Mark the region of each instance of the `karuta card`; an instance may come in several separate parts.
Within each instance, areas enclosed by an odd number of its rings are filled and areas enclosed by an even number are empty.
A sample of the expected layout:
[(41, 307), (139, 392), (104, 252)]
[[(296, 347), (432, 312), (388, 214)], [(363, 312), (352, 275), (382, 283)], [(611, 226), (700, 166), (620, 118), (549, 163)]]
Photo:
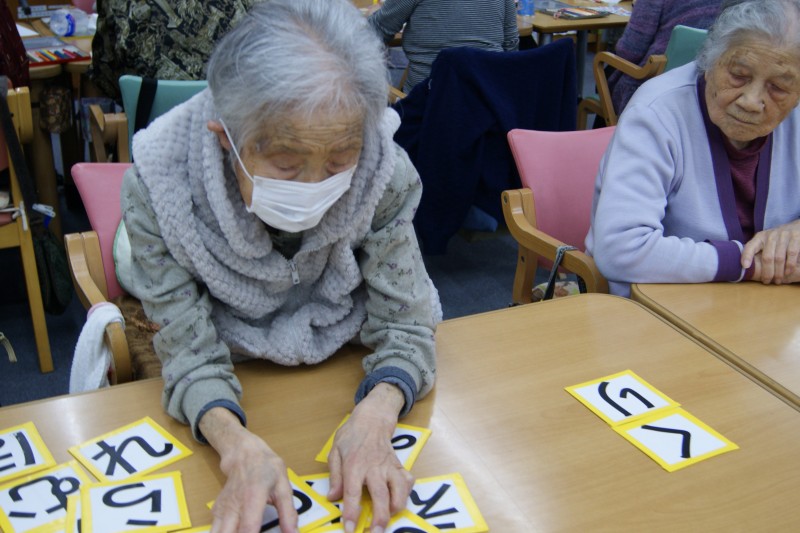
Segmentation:
[(33, 529), (28, 531), (27, 533), (66, 533), (66, 518), (62, 519), (59, 519), (53, 522)]
[[(431, 434), (430, 428), (418, 427), (402, 424), (397, 424), (391, 442), (400, 463), (408, 470), (410, 470)], [(336, 431), (335, 430), (314, 460), (325, 463), (332, 448), (334, 438)], [(349, 415), (337, 426), (337, 430), (349, 419)]]
[(177, 531), (174, 533), (210, 533), (211, 529), (211, 528), (210, 524), (206, 526), (196, 527)]
[[(327, 495), (330, 489), (330, 473), (323, 473), (313, 475), (301, 476), (301, 479), (311, 487), (313, 491), (327, 500)], [(363, 533), (369, 518), (369, 499), (363, 498), (361, 504), (361, 511), (358, 522), (353, 533)], [(344, 527), (341, 521), (341, 517), (336, 517), (330, 524), (321, 526), (313, 531), (313, 533), (334, 533), (345, 532)], [(331, 502), (341, 513), (342, 507), (342, 501)]]
[[(288, 477), (293, 490), (294, 505), (298, 515), (298, 528), (301, 533), (315, 532), (318, 527), (323, 526), (341, 516), (341, 511), (332, 503), (328, 501), (326, 497), (319, 494), (299, 476), (290, 469), (287, 469)], [(262, 523), (259, 533), (280, 533), (278, 513), (273, 505), (266, 505), (262, 518)], [(209, 508), (213, 507), (213, 502), (208, 503)]]
[(130, 530), (143, 530), (151, 532), (174, 531), (190, 527), (191, 523), (185, 498), (180, 472), (167, 473), (119, 481), (89, 484), (81, 488), (81, 498), (82, 530), (94, 533), (113, 533)]
[(81, 522), (81, 511), (80, 513), (81, 504), (80, 493), (68, 496), (67, 501), (67, 514), (65, 520), (65, 533), (82, 533)]
[(178, 440), (149, 417), (145, 417), (133, 423), (79, 445), (69, 448), (69, 452), (77, 459), (98, 479), (104, 481), (118, 481), (147, 474), (157, 469), (164, 467), (192, 454), (192, 452)]
[(16, 479), (0, 487), (0, 528), (6, 533), (18, 533), (29, 532), (42, 527), (48, 528), (52, 525), (58, 528), (58, 522), (65, 520), (67, 513), (67, 499), (69, 495), (78, 493), (82, 485), (89, 483), (89, 479), (76, 461), (70, 461), (20, 479)]
[(436, 533), (443, 531), (422, 519), (417, 515), (406, 509), (397, 514), (391, 518), (385, 529), (385, 533)]
[(675, 407), (679, 404), (662, 393), (630, 370), (565, 388), (567, 391), (592, 411), (612, 426), (630, 422), (638, 418), (651, 415), (657, 411)]
[(56, 463), (39, 434), (33, 422), (28, 422), (24, 424), (0, 430), (0, 484), (8, 480), (30, 474), (54, 466)]
[(671, 411), (612, 428), (653, 459), (665, 469), (671, 472), (720, 454), (737, 449), (738, 446), (684, 410), (677, 408)]
[(426, 522), (440, 529), (453, 533), (479, 533), (489, 531), (488, 527), (467, 487), (463, 478), (458, 472), (444, 475), (417, 480), (409, 497), (406, 508)]
[(65, 533), (81, 533), (82, 530), (81, 525), (81, 502), (80, 493), (68, 496), (67, 501), (67, 514), (65, 520)]

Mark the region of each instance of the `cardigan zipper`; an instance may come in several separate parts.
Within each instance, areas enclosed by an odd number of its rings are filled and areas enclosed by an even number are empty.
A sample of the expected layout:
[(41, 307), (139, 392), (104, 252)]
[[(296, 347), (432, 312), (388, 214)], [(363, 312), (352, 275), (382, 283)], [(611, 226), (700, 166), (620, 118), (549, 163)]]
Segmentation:
[(296, 264), (293, 258), (288, 261), (291, 274), (293, 285), (300, 285), (300, 279)]

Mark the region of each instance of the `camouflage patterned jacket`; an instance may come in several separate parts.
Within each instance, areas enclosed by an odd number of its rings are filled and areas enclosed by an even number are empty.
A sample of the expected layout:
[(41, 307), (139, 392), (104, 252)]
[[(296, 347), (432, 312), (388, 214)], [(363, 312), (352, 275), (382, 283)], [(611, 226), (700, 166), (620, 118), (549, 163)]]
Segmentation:
[(92, 44), (93, 56), (89, 76), (102, 92), (118, 101), (120, 100), (118, 80), (121, 75), (130, 74), (159, 79), (204, 79), (206, 64), (215, 44), (246, 12), (257, 0), (97, 0), (97, 30)]

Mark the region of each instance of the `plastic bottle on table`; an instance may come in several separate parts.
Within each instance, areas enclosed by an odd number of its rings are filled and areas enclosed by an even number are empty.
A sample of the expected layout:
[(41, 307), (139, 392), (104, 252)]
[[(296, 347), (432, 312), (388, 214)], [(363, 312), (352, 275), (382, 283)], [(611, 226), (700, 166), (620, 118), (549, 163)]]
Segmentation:
[(522, 16), (523, 23), (532, 23), (532, 20), (535, 14), (534, 0), (518, 0), (518, 8), (517, 13)]
[(87, 14), (79, 8), (69, 8), (67, 9), (59, 9), (53, 12), (50, 17), (49, 27), (54, 34), (60, 37), (78, 35), (85, 35), (88, 31), (89, 19)]

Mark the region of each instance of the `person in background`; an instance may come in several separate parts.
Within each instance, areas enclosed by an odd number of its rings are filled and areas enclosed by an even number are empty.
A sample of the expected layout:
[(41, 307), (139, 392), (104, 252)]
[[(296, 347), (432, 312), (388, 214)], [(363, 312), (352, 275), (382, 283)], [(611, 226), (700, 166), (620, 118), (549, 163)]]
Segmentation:
[(629, 295), (629, 283), (689, 283), (754, 280), (767, 284), (800, 282), (798, 259), (800, 246), (800, 112), (800, 0), (745, 0), (722, 11), (696, 61), (649, 80), (637, 91), (622, 114), (614, 136), (602, 160), (597, 178), (587, 248), (615, 294)]
[[(16, 26), (15, 20), (5, 0), (0, 0), (0, 75), (7, 77), (9, 87), (25, 87), (30, 85), (28, 70), (29, 61), (25, 48)], [(6, 90), (6, 83), (1, 88)]]
[[(638, 0), (622, 35), (615, 45), (615, 54), (640, 66), (644, 65), (651, 54), (664, 54), (672, 31), (677, 24), (702, 29), (709, 28), (719, 13), (721, 0)], [(615, 69), (608, 78), (608, 82), (613, 104), (617, 114), (621, 114), (633, 94), (642, 82)]]
[(400, 119), (387, 105), (387, 76), (382, 44), (358, 10), (347, 0), (267, 0), (257, 3), (219, 43), (208, 64), (209, 88), (162, 116), (133, 138), (134, 165), (125, 176), (122, 189), (123, 219), (132, 252), (131, 280), (125, 288), (141, 300), (148, 318), (160, 326), (153, 345), (163, 364), (163, 404), (170, 415), (190, 425), (196, 438), (211, 444), (220, 455), (220, 468), (227, 478), (213, 508), (213, 532), (258, 532), (265, 504), (277, 507), (282, 533), (296, 531), (297, 517), (284, 462), (259, 435), (249, 432), (239, 400), (242, 392), (231, 362), (255, 358), (286, 365), (316, 364), (330, 358), (347, 342), (361, 342), (373, 351), (363, 361), (365, 375), (356, 393), (356, 405), (346, 423), (337, 430), (330, 456), (331, 500), (343, 499), (343, 525), (351, 532), (359, 517), (362, 489), (366, 485), (372, 501), (373, 532), (385, 527), (391, 514), (404, 508), (414, 480), (397, 459), (391, 441), (398, 419), (434, 386), (436, 362), (434, 332), (442, 314), (439, 299), (424, 266), (411, 221), (421, 196), (421, 182), (406, 153), (392, 141)]
[(89, 79), (102, 94), (119, 102), (120, 96), (118, 80), (124, 73), (154, 79), (181, 80), (200, 80), (205, 78), (205, 66), (216, 42), (233, 27), (257, 0), (186, 0), (179, 2), (172, 0), (97, 0), (97, 29), (92, 41), (92, 60), (88, 73)]
[(418, 83), (429, 75), (432, 63), (443, 48), (470, 47), (498, 51), (518, 50), (519, 38), (516, 17), (516, 8), (514, 0), (483, 0), (479, 2), (461, 2), (454, 0), (385, 0), (369, 17), (369, 23), (385, 41), (391, 40), (399, 31), (403, 30), (402, 47), (408, 59), (408, 74), (402, 90), (407, 93)]

